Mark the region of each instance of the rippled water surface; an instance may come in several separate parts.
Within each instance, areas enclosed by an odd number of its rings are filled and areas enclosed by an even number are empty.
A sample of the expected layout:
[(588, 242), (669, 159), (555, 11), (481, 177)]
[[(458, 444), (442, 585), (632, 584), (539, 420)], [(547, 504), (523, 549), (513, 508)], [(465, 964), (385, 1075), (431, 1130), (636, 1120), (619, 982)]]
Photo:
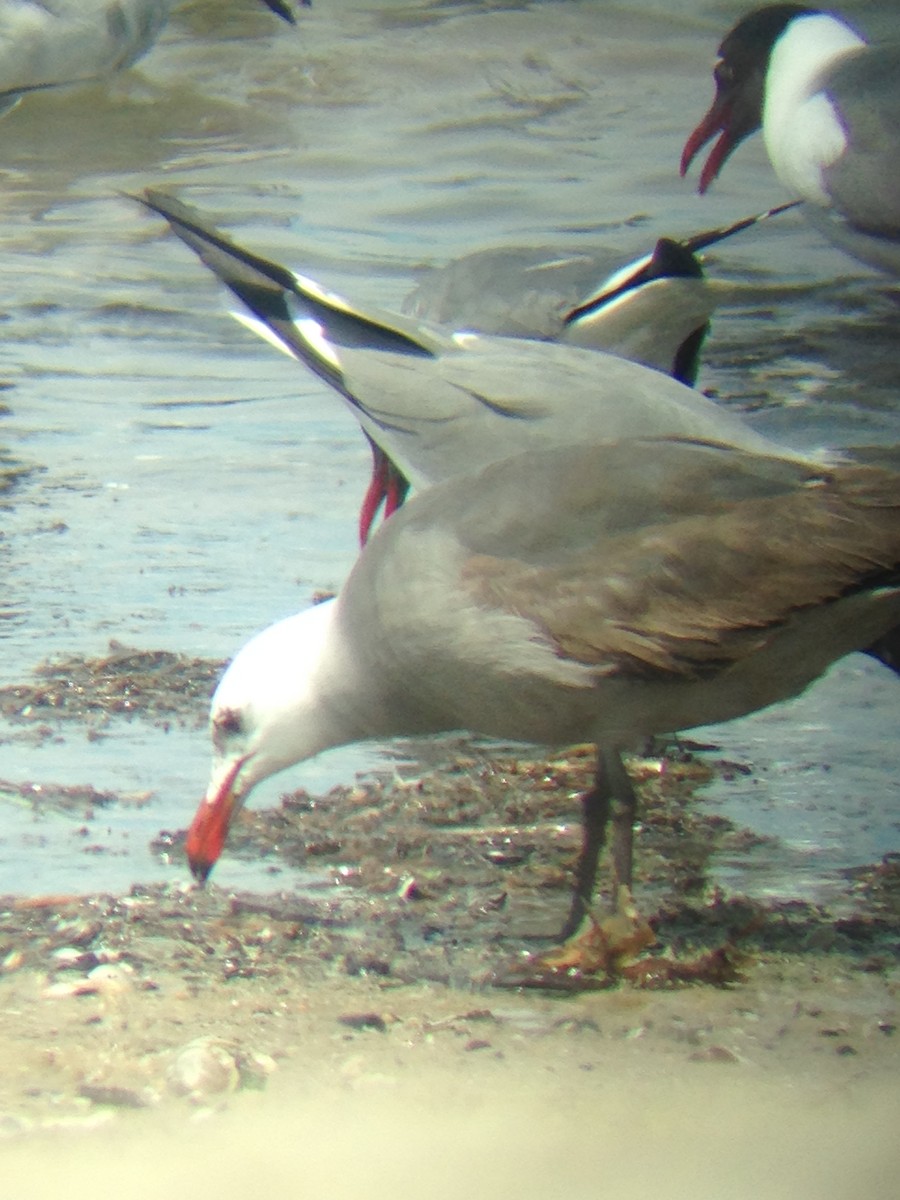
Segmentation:
[[(2, 308), (0, 450), (30, 470), (2, 507), (0, 684), (21, 682), (47, 657), (105, 654), (110, 641), (225, 660), (250, 633), (306, 603), (315, 589), (338, 587), (354, 558), (356, 508), (368, 474), (367, 452), (352, 421), (324, 386), (234, 324), (216, 284), (190, 254), (124, 194), (159, 184), (199, 204), (238, 239), (361, 300), (397, 306), (422, 270), (476, 248), (502, 244), (621, 245), (623, 258), (664, 233), (685, 234), (783, 201), (758, 137), (738, 151), (711, 195), (701, 199), (676, 173), (681, 144), (708, 104), (713, 50), (744, 4), (546, 1), (529, 4), (318, 0), (290, 30), (250, 3), (224, 0), (185, 8), (146, 60), (111, 83), (31, 97), (0, 123), (4, 285)], [(779, 436), (804, 446), (896, 439), (896, 291), (789, 216), (720, 248), (710, 266), (730, 297), (714, 328), (702, 384)], [(900, 691), (879, 667), (853, 657), (795, 705), (714, 731), (713, 739), (756, 771), (741, 787), (721, 787), (712, 801), (784, 842), (764, 863), (723, 865), (727, 882), (808, 893), (834, 869), (899, 848), (895, 746)], [(2, 800), (0, 892), (101, 888), (185, 873), (153, 859), (146, 845), (157, 829), (184, 827), (205, 784), (207, 753), (203, 732), (118, 720), (96, 741), (68, 729), (35, 745), (15, 725), (0, 726), (1, 779), (106, 788), (147, 801), (104, 812), (104, 853), (90, 855), (72, 818)], [(287, 786), (327, 787), (383, 760), (375, 747), (335, 751), (259, 789), (256, 803), (271, 802)], [(850, 5), (863, 29), (880, 36), (897, 24), (892, 3)], [(265, 884), (260, 868), (229, 862), (221, 882)]]

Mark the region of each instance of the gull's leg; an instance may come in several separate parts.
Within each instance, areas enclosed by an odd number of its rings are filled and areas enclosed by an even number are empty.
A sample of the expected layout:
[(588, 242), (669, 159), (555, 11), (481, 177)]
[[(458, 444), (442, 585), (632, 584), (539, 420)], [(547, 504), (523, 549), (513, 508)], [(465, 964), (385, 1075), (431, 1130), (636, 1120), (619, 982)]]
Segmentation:
[(612, 869), (612, 897), (616, 904), (622, 887), (631, 891), (633, 879), (633, 853), (634, 827), (637, 810), (637, 799), (630, 779), (618, 751), (601, 751), (601, 759), (605, 759), (606, 770), (611, 794), (610, 813), (612, 826), (611, 843)]
[(618, 751), (614, 748), (598, 747), (598, 760), (593, 787), (582, 796), (582, 844), (575, 870), (575, 878), (571, 906), (560, 936), (563, 941), (573, 936), (590, 910), (598, 871), (599, 858), (606, 843), (607, 827), (612, 824), (612, 903), (617, 903), (620, 887), (632, 888), (633, 828), (636, 810), (636, 797)]

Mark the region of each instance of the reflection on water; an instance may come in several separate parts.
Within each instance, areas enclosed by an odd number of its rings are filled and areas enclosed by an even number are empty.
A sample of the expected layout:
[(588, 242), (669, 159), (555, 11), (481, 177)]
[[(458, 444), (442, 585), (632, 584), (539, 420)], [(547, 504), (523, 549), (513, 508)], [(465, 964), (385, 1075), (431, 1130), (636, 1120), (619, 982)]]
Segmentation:
[[(396, 306), (421, 270), (482, 246), (557, 241), (561, 249), (611, 241), (629, 255), (662, 233), (686, 234), (786, 199), (768, 170), (759, 138), (742, 148), (711, 195), (700, 200), (676, 172), (681, 143), (707, 98), (713, 48), (743, 4), (621, 5), (563, 0), (528, 5), (322, 0), (292, 31), (238, 0), (191, 6), (140, 67), (110, 84), (30, 97), (0, 124), (4, 279), (0, 448), (32, 471), (3, 497), (1, 683), (19, 681), (49, 655), (104, 653), (109, 640), (224, 659), (254, 630), (306, 603), (313, 590), (338, 586), (355, 553), (355, 516), (368, 458), (352, 421), (321, 385), (228, 320), (218, 288), (191, 256), (124, 195), (150, 184), (173, 188), (211, 213), (241, 240), (362, 299)], [(714, 326), (703, 383), (765, 428), (801, 446), (893, 439), (896, 417), (895, 292), (826, 244), (792, 215), (721, 247), (712, 263), (731, 301)], [(109, 812), (105, 854), (79, 854), (72, 821), (4, 802), (0, 890), (122, 885), (127, 879), (182, 875), (151, 860), (145, 844), (159, 828), (183, 826), (206, 779), (206, 740), (196, 730), (165, 731), (136, 723), (113, 723), (98, 741), (67, 732), (34, 745), (16, 727), (5, 726), (2, 778), (90, 784), (152, 799), (145, 807)], [(326, 786), (380, 760), (373, 747), (333, 753), (260, 790), (257, 803), (271, 802), (283, 785)], [(883, 830), (883, 849), (897, 845), (888, 817), (890, 762), (866, 784), (870, 819)], [(860, 722), (869, 760), (877, 762), (898, 694), (878, 687), (880, 723)], [(824, 685), (815, 693), (824, 723), (844, 724), (841, 689)], [(865, 27), (877, 32), (889, 25), (892, 5), (852, 5)], [(252, 867), (228, 864), (228, 883), (265, 883)], [(744, 746), (752, 725), (720, 730), (723, 745)], [(747, 755), (765, 775), (770, 748), (764, 736)], [(812, 751), (802, 737), (784, 755), (801, 764)], [(832, 776), (840, 776), (850, 747), (843, 742), (832, 758)], [(852, 842), (839, 824), (835, 846)]]

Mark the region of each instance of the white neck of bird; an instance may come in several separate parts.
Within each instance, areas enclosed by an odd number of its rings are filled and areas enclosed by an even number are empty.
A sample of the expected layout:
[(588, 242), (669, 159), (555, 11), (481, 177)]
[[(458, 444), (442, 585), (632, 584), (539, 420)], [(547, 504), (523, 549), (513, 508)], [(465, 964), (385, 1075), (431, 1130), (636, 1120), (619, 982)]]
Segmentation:
[(767, 74), (763, 119), (764, 138), (772, 167), (783, 183), (798, 195), (815, 203), (828, 204), (828, 196), (822, 182), (821, 171), (836, 160), (846, 148), (846, 135), (830, 101), (819, 89), (825, 73), (840, 59), (865, 45), (864, 40), (840, 20), (824, 12), (794, 19), (774, 46)]

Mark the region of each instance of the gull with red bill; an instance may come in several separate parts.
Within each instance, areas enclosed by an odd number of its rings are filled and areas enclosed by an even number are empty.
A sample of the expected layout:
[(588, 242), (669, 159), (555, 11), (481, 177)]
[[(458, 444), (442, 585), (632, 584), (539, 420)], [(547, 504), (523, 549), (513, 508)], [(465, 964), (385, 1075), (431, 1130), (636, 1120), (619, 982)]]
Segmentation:
[(545, 744), (597, 743), (595, 787), (583, 797), (583, 842), (564, 936), (575, 932), (591, 905), (599, 856), (612, 823), (612, 898), (631, 885), (635, 798), (620, 755), (652, 735), (735, 718), (798, 694), (834, 661), (855, 649), (869, 652), (896, 671), (900, 649), (900, 475), (896, 450), (868, 463), (819, 464), (694, 441), (635, 439), (533, 449), (428, 488), (383, 524), (365, 547), (338, 597), (273, 625), (247, 644), (227, 669), (212, 700), (211, 723), (214, 757), (211, 780), (186, 837), (192, 873), (203, 882), (217, 862), (234, 819), (257, 783), (328, 748), (368, 739), (466, 730), (492, 737)]
[(900, 274), (900, 45), (871, 45), (838, 15), (795, 4), (776, 4), (757, 9), (741, 19), (723, 40), (714, 72), (716, 91), (712, 106), (685, 143), (680, 169), (683, 176), (702, 147), (719, 135), (700, 175), (699, 192), (706, 191), (733, 150), (746, 138), (762, 127), (768, 158), (778, 178), (793, 195), (802, 199), (804, 216), (832, 242), (861, 261), (893, 275)]
[(339, 597), (275, 624), (244, 646), (225, 673), (211, 703), (214, 771), (186, 839), (192, 872), (204, 881), (220, 856), (233, 820), (257, 783), (329, 748), (366, 739), (465, 730), (502, 739), (560, 745), (592, 740), (599, 747), (594, 787), (583, 797), (583, 842), (565, 934), (573, 933), (589, 907), (608, 823), (612, 825), (613, 897), (630, 884), (635, 800), (620, 754), (649, 735), (741, 716), (799, 692), (839, 656), (861, 648), (894, 667), (900, 652), (900, 474), (891, 452), (870, 463), (825, 465), (791, 454), (666, 375), (609, 355), (556, 344), (451, 331), (396, 315), (359, 310), (310, 281), (236, 246), (186, 205), (152, 192), (144, 199), (253, 312), (255, 324), (340, 393), (384, 457), (410, 473), (421, 490), (368, 540)]

